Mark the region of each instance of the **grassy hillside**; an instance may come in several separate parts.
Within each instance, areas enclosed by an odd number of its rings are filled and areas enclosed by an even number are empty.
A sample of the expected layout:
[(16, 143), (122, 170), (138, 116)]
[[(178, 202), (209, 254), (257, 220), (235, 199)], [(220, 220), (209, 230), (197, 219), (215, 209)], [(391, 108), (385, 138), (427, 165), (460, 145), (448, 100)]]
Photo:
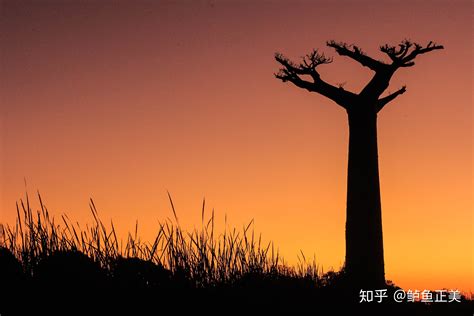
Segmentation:
[(202, 210), (203, 223), (201, 229), (187, 232), (180, 228), (175, 213), (175, 221), (168, 221), (160, 224), (155, 240), (151, 243), (139, 241), (138, 228), (123, 241), (117, 237), (113, 223), (108, 227), (101, 222), (92, 199), (90, 205), (95, 224), (84, 229), (64, 216), (58, 221), (51, 217), (38, 194), (41, 209), (35, 212), (31, 209), (28, 197), (17, 205), (18, 218), (15, 225), (0, 225), (0, 311), (1, 315), (16, 315), (27, 310), (31, 312), (47, 310), (51, 313), (62, 311), (57, 306), (75, 306), (75, 311), (85, 309), (82, 313), (91, 314), (90, 306), (108, 311), (132, 308), (136, 310), (155, 309), (158, 315), (163, 308), (171, 308), (178, 312), (202, 310), (209, 312), (222, 310), (247, 312), (261, 310), (292, 313), (309, 311), (322, 314), (326, 311), (344, 310), (379, 314), (448, 315), (472, 315), (473, 302), (462, 297), (462, 303), (395, 303), (392, 298), (398, 287), (389, 282), (386, 288), (388, 297), (381, 303), (360, 303), (359, 289), (355, 289), (345, 282), (343, 270), (323, 273), (314, 261), (309, 262), (303, 257), (297, 266), (287, 266), (272, 243), (262, 245), (260, 237), (255, 235), (251, 224), (241, 230), (227, 230), (220, 234), (214, 233), (214, 214), (204, 221), (204, 206)]

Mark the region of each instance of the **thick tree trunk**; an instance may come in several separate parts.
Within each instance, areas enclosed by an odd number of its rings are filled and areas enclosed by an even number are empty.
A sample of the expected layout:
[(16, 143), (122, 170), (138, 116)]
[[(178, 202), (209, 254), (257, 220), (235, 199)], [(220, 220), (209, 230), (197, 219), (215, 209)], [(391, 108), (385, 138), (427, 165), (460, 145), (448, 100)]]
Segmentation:
[(377, 115), (375, 108), (361, 104), (357, 104), (348, 113), (350, 134), (349, 139), (349, 149), (346, 216), (346, 252), (345, 267), (349, 281), (356, 288), (374, 289), (383, 288), (385, 284), (382, 229), (381, 208), (378, 163), (377, 136)]

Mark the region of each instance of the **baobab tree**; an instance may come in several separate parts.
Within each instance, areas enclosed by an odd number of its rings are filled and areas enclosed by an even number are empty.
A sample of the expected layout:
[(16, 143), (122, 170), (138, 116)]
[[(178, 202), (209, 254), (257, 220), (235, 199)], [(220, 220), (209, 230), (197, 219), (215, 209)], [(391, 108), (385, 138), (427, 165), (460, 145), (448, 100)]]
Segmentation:
[(443, 46), (430, 42), (425, 46), (406, 40), (396, 46), (383, 45), (379, 49), (389, 57), (389, 62), (380, 61), (366, 55), (358, 46), (332, 41), (327, 41), (327, 46), (333, 48), (339, 55), (348, 57), (373, 71), (373, 77), (358, 94), (345, 90), (342, 86), (336, 87), (323, 80), (317, 70), (318, 66), (331, 63), (332, 59), (315, 50), (303, 57), (300, 63), (294, 63), (280, 53), (275, 54), (275, 60), (283, 66), (274, 76), (284, 82), (290, 82), (300, 88), (323, 95), (347, 111), (349, 126), (349, 144), (346, 211), (346, 241), (345, 272), (351, 285), (360, 288), (381, 288), (385, 286), (381, 207), (378, 161), (377, 136), (377, 115), (385, 106), (407, 90), (405, 86), (383, 98), (382, 95), (389, 85), (389, 81), (398, 69), (414, 66), (415, 57), (436, 50), (443, 49)]

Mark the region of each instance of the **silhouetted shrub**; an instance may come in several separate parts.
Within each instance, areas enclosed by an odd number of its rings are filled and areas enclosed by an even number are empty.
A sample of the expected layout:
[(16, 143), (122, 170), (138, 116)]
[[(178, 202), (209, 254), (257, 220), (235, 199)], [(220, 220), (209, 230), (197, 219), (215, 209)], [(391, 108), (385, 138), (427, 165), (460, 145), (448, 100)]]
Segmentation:
[(67, 292), (78, 292), (83, 291), (96, 290), (106, 284), (107, 280), (106, 276), (100, 265), (84, 254), (78, 251), (72, 250), (67, 251), (56, 251), (51, 254), (40, 261), (33, 271), (33, 280), (40, 289), (44, 289), (55, 291), (55, 289), (60, 289)]

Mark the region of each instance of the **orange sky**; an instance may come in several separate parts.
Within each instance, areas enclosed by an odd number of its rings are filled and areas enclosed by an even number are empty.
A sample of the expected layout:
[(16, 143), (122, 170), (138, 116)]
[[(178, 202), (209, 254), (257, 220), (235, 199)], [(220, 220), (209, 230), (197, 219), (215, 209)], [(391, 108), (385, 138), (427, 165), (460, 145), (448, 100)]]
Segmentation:
[(266, 240), (273, 240), (287, 259), (294, 263), (301, 248), (307, 256), (314, 256), (325, 269), (343, 264), (348, 132), (345, 112), (324, 97), (284, 84), (272, 77), (278, 66), (272, 56), (277, 50), (295, 59), (316, 47), (335, 57), (333, 64), (320, 67), (323, 77), (333, 84), (346, 82), (345, 88), (358, 93), (371, 75), (370, 71), (334, 53), (323, 45), (328, 38), (357, 44), (369, 54), (383, 60), (379, 45), (408, 38), (426, 44), (430, 39), (444, 45), (446, 49), (418, 57), (415, 67), (400, 70), (392, 80), (391, 92), (406, 84), (408, 92), (387, 106), (379, 116), (379, 145), (386, 269), (387, 278), (406, 288), (421, 289), (456, 288), (473, 291), (472, 177), (472, 24), (472, 1), (368, 1), (358, 7), (355, 1), (197, 1), (167, 2), (87, 1), (1, 1), (0, 8), (1, 73), (0, 222), (14, 222), (16, 202), (25, 192), (24, 177), (30, 194), (39, 189), (47, 206), (55, 216), (65, 213), (83, 223), (91, 221), (87, 198), (93, 198), (105, 222), (112, 218), (121, 232), (133, 229), (136, 218), (140, 223), (143, 238), (150, 238), (156, 229), (156, 222), (172, 215), (165, 190), (171, 192), (183, 227), (199, 226), (201, 200), (216, 210), (217, 220), (223, 223), (225, 213), (231, 226), (240, 226), (254, 218), (256, 227)]

